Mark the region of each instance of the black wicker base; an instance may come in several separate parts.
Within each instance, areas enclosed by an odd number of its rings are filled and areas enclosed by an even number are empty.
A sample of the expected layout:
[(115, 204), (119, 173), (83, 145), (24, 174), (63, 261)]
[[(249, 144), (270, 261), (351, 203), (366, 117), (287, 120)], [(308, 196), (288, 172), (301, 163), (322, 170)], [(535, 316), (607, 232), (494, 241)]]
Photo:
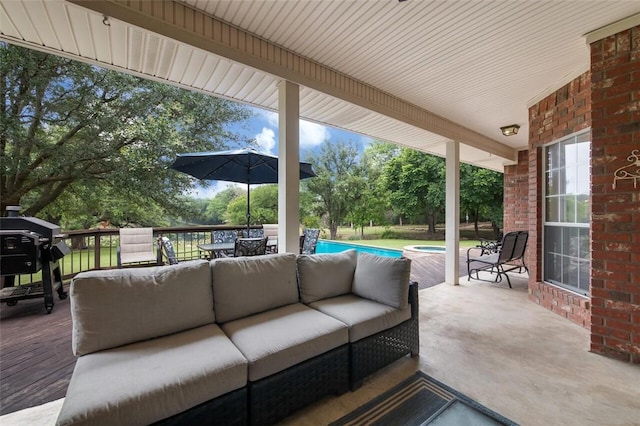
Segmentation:
[(329, 352), (303, 362), (274, 375), (249, 384), (249, 399), (250, 425), (266, 425), (275, 423), (303, 407), (324, 397), (331, 394), (341, 395), (349, 390), (349, 352), (348, 345), (344, 345)]
[(364, 379), (383, 367), (408, 354), (416, 357), (419, 352), (418, 292), (417, 282), (411, 284), (409, 294), (409, 301), (411, 306), (412, 314), (410, 319), (392, 328), (350, 344), (350, 390), (355, 390), (361, 386)]
[(245, 387), (206, 402), (184, 412), (152, 424), (155, 426), (171, 426), (200, 425), (239, 426), (248, 424), (247, 405), (247, 397), (248, 391)]

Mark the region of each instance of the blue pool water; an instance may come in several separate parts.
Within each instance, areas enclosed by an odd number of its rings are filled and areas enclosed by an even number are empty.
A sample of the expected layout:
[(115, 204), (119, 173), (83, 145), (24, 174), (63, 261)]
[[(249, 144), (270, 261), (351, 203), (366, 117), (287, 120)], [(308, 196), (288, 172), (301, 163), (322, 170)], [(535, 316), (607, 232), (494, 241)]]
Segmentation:
[(428, 246), (415, 245), (411, 246), (405, 246), (404, 249), (409, 251), (413, 251), (427, 253), (439, 253), (444, 254), (446, 250), (446, 248), (441, 246)]
[(402, 256), (402, 251), (375, 247), (356, 244), (324, 240), (318, 240), (316, 248), (316, 253), (320, 254), (323, 253), (338, 253), (350, 249), (354, 249), (358, 252), (363, 252), (382, 256), (398, 258)]

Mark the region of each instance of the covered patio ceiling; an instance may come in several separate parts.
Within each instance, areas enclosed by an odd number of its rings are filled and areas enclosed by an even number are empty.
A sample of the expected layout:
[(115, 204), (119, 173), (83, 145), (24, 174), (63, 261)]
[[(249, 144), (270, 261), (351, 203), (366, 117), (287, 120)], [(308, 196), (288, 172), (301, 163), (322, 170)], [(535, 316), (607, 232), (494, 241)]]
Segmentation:
[[(460, 161), (500, 171), (516, 159), (517, 151), (528, 147), (528, 107), (589, 69), (589, 49), (584, 35), (626, 18), (638, 19), (640, 2), (624, 0), (485, 1), (479, 0), (363, 0), (324, 1), (312, 0), (175, 1), (63, 0), (3, 0), (0, 6), (0, 40), (58, 54), (275, 111), (278, 105), (278, 83), (284, 79), (300, 84), (300, 118), (443, 156), (447, 140), (461, 141)], [(517, 136), (504, 137), (498, 128), (510, 124), (521, 125)]]

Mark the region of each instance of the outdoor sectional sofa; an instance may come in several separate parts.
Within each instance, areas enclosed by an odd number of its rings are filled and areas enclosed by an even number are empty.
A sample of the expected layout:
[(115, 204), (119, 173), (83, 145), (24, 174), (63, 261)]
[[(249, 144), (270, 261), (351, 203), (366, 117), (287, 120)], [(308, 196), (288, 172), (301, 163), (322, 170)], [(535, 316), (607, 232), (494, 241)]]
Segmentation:
[(363, 379), (385, 365), (407, 354), (416, 356), (419, 350), (417, 284), (409, 282), (410, 259), (395, 259), (363, 254), (351, 250), (340, 254), (300, 255), (286, 253), (252, 257), (194, 261), (159, 267), (87, 272), (76, 275), (70, 288), (73, 329), (72, 349), (78, 358), (57, 425), (177, 424), (272, 424), (310, 403), (330, 394), (341, 394), (359, 387)]

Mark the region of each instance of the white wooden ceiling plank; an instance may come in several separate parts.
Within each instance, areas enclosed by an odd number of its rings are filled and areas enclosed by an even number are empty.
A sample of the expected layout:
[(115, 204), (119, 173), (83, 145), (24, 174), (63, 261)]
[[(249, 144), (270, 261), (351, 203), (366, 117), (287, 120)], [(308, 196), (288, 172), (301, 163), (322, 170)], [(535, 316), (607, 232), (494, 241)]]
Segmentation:
[(42, 45), (45, 43), (40, 38), (29, 15), (28, 9), (26, 11), (27, 4), (20, 2), (2, 2), (2, 6), (7, 15), (11, 17), (10, 20), (15, 28), (18, 30), (18, 37), (25, 40)]
[(278, 26), (274, 26), (271, 31), (280, 44), (287, 47), (293, 51), (300, 52), (304, 57), (305, 53), (305, 46), (309, 40), (314, 38), (317, 34), (317, 27), (319, 22), (316, 16), (322, 2), (296, 2), (290, 10), (283, 17), (286, 23), (287, 16), (295, 16), (295, 25), (290, 25), (282, 24)]
[(165, 79), (169, 79), (170, 74), (175, 61), (176, 56), (178, 48), (178, 44), (172, 40), (164, 39), (161, 47), (160, 54), (155, 75), (160, 78)]
[(259, 104), (263, 99), (267, 98), (275, 92), (277, 92), (276, 80), (272, 77), (261, 73), (254, 73), (251, 83), (246, 86), (252, 88), (244, 94), (241, 94), (245, 100), (253, 104)]
[(0, 34), (13, 38), (18, 39), (23, 39), (21, 34), (15, 24), (14, 24), (12, 16), (8, 14), (4, 7), (6, 3), (0, 3)]
[(123, 22), (112, 19), (110, 19), (109, 43), (111, 56), (112, 60), (112, 64), (123, 68), (127, 68), (128, 60), (129, 43), (128, 42), (128, 31), (127, 27)]
[(96, 14), (88, 14), (88, 20), (91, 36), (91, 40), (93, 44), (93, 50), (95, 53), (97, 60), (111, 65), (113, 62), (110, 45), (111, 41), (110, 35), (111, 29), (111, 24), (107, 25), (103, 23), (103, 18)]
[(242, 73), (243, 67), (232, 62), (231, 65), (227, 71), (222, 77), (219, 81), (216, 90), (222, 93), (228, 93), (234, 85), (238, 76)]
[(176, 82), (180, 81), (183, 75), (188, 64), (192, 49), (189, 47), (182, 44), (178, 44), (169, 74), (168, 79)]
[[(281, 1), (276, 2), (264, 3), (264, 10), (261, 15), (255, 14), (261, 18), (252, 25), (253, 32), (260, 34), (269, 39), (276, 39), (273, 36), (273, 32), (281, 29), (279, 22), (286, 17), (282, 15), (287, 13), (283, 9), (285, 9), (286, 3)], [(318, 5), (322, 2), (316, 2)]]
[(40, 1), (34, 1), (30, 2), (24, 3), (25, 8), (34, 29), (38, 35), (38, 39), (44, 41), (46, 40), (46, 44), (52, 48), (60, 50), (61, 46), (57, 37), (47, 9), (47, 3)]
[(127, 68), (139, 72), (142, 70), (142, 60), (144, 53), (144, 31), (136, 27), (127, 26), (127, 41), (128, 45), (127, 52)]
[(93, 36), (89, 21), (89, 12), (82, 8), (71, 7), (67, 9), (70, 22), (76, 45), (78, 49), (78, 54), (86, 58), (96, 59), (96, 55), (93, 43)]
[(196, 78), (194, 79), (193, 86), (202, 89), (204, 89), (207, 85), (218, 64), (219, 60), (215, 55), (207, 54), (202, 65), (198, 71)]
[(209, 79), (203, 89), (218, 93), (223, 93), (223, 91), (219, 86), (231, 69), (232, 63), (225, 59), (219, 59), (216, 66), (211, 74)]
[(225, 92), (234, 98), (243, 99), (242, 92), (243, 94), (246, 87), (249, 82), (254, 71), (248, 68), (244, 67), (235, 75), (232, 83)]
[(156, 35), (151, 33), (147, 33), (145, 40), (145, 44), (144, 55), (143, 59), (142, 66), (143, 73), (150, 75), (157, 75), (157, 69), (161, 54), (162, 43), (162, 39)]
[(206, 58), (206, 54), (204, 52), (197, 49), (193, 49), (187, 65), (182, 76), (179, 81), (183, 84), (189, 86), (193, 86), (196, 78)]

